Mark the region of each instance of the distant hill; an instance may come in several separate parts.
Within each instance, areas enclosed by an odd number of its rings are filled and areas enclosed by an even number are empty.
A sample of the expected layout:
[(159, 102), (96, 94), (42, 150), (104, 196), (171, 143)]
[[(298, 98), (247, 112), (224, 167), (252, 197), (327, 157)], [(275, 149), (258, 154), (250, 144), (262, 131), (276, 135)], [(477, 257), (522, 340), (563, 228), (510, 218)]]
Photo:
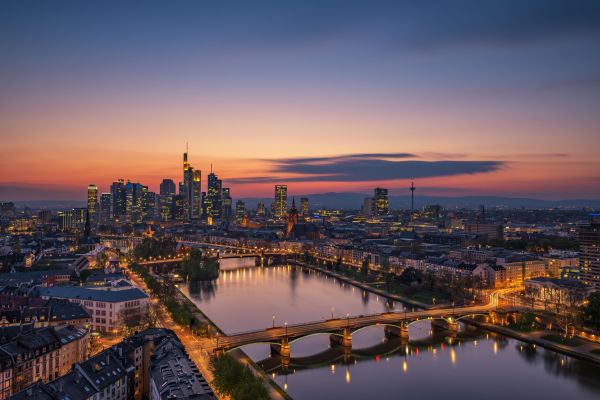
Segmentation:
[[(554, 208), (558, 207), (573, 208), (600, 208), (600, 199), (579, 199), (557, 200), (547, 200), (528, 198), (521, 198), (490, 196), (439, 197), (435, 196), (417, 196), (415, 198), (415, 208), (420, 208), (425, 205), (439, 204), (445, 207), (470, 207), (475, 208), (481, 205), (488, 207), (531, 208)], [(344, 193), (329, 192), (296, 196), (298, 208), (300, 197), (308, 197), (312, 209), (319, 208), (354, 209), (360, 209), (364, 199), (369, 194), (348, 192)], [(391, 209), (410, 209), (410, 195), (405, 196), (390, 196), (389, 201)], [(259, 200), (263, 201), (265, 206), (269, 206), (273, 199), (269, 198), (242, 198), (248, 208), (255, 208)], [(289, 204), (292, 199), (288, 199)]]

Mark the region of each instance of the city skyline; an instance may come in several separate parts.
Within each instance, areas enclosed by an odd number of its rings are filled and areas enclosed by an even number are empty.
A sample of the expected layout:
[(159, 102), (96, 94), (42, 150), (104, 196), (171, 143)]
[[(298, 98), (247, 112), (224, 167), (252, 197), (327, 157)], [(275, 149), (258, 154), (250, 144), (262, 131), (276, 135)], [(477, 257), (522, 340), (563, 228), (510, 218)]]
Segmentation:
[(600, 162), (597, 156), (600, 53), (599, 5), (594, 2), (580, 2), (577, 8), (560, 1), (505, 2), (488, 6), (466, 1), (450, 5), (423, 2), (418, 5), (398, 3), (369, 7), (356, 3), (319, 3), (297, 6), (239, 4), (232, 10), (218, 6), (187, 3), (175, 8), (161, 3), (143, 8), (111, 2), (98, 5), (64, 2), (64, 6), (37, 3), (35, 15), (24, 2), (4, 2), (1, 6), (3, 63), (0, 67), (0, 137), (0, 197), (7, 200), (78, 199), (86, 195), (80, 188), (95, 182), (103, 191), (118, 177), (145, 182), (156, 192), (163, 178), (179, 179), (180, 154), (188, 141), (193, 166), (208, 173), (211, 162), (225, 183), (240, 197), (267, 197), (274, 183), (289, 184), (294, 195), (327, 192), (369, 192), (374, 186), (388, 187), (391, 193), (405, 188), (410, 179), (418, 179), (421, 194), (450, 196), (499, 195), (548, 199), (600, 198)]

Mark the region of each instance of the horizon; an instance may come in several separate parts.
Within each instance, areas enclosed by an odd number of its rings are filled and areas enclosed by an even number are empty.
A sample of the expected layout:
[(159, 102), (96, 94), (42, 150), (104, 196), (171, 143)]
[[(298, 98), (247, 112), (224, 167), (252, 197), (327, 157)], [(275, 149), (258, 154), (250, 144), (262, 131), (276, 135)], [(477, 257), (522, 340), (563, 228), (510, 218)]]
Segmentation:
[(600, 160), (597, 155), (598, 105), (600, 101), (600, 4), (583, 1), (576, 6), (557, 1), (506, 2), (490, 5), (467, 1), (450, 4), (385, 2), (374, 8), (358, 2), (323, 2), (298, 5), (236, 3), (236, 8), (184, 2), (177, 7), (150, 2), (144, 7), (116, 2), (85, 4), (74, 2), (47, 3), (33, 1), (0, 3), (1, 43), (5, 61), (0, 67), (0, 137), (0, 198), (27, 200), (84, 198), (88, 183), (96, 183), (103, 192), (118, 178), (139, 182), (156, 192), (163, 177), (182, 181), (181, 158), (188, 141), (191, 166), (201, 170), (204, 189), (210, 164), (235, 198), (272, 196), (274, 182), (288, 184), (291, 193), (368, 192), (377, 186), (400, 191), (414, 178), (422, 195), (451, 197), (494, 196), (548, 199), (600, 199)]

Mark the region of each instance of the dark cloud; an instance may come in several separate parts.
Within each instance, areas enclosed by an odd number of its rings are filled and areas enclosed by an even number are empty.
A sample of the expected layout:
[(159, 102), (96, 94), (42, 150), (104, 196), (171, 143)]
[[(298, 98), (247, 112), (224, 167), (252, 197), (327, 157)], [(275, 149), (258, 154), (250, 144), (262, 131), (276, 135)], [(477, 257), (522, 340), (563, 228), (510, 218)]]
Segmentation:
[(412, 155), (404, 155), (404, 153), (374, 153), (327, 157), (300, 158), (271, 160), (273, 164), (271, 171), (275, 176), (284, 178), (269, 177), (265, 176), (259, 177), (227, 179), (231, 183), (268, 183), (285, 181), (286, 182), (321, 182), (325, 181), (340, 182), (353, 182), (435, 177), (493, 172), (503, 167), (504, 163), (500, 161), (458, 161), (452, 160), (434, 161), (406, 160), (396, 161), (389, 158), (415, 157)]

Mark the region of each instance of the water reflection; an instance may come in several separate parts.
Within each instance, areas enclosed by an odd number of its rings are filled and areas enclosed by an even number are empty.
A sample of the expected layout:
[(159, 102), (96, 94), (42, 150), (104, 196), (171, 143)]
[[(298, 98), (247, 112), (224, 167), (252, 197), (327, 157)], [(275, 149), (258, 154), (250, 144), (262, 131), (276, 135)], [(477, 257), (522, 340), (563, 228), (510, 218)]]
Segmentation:
[[(353, 334), (351, 350), (331, 346), (328, 334), (303, 338), (291, 344), (291, 357), (285, 360), (271, 355), (269, 345), (257, 344), (244, 347), (245, 352), (272, 374), (273, 378), (296, 399), (395, 399), (402, 397), (445, 400), (479, 398), (494, 400), (543, 398), (547, 400), (560, 399), (594, 400), (600, 398), (600, 370), (598, 366), (467, 326), (461, 326), (461, 331), (453, 335), (432, 332), (427, 320), (409, 327), (410, 341), (385, 338), (383, 328), (375, 326)], [(336, 317), (366, 314), (402, 309), (402, 305), (363, 291), (345, 283), (314, 271), (287, 266), (241, 268), (225, 268), (218, 280), (182, 288), (194, 302), (227, 333), (282, 325), (285, 320), (291, 324), (331, 318), (332, 308)]]

